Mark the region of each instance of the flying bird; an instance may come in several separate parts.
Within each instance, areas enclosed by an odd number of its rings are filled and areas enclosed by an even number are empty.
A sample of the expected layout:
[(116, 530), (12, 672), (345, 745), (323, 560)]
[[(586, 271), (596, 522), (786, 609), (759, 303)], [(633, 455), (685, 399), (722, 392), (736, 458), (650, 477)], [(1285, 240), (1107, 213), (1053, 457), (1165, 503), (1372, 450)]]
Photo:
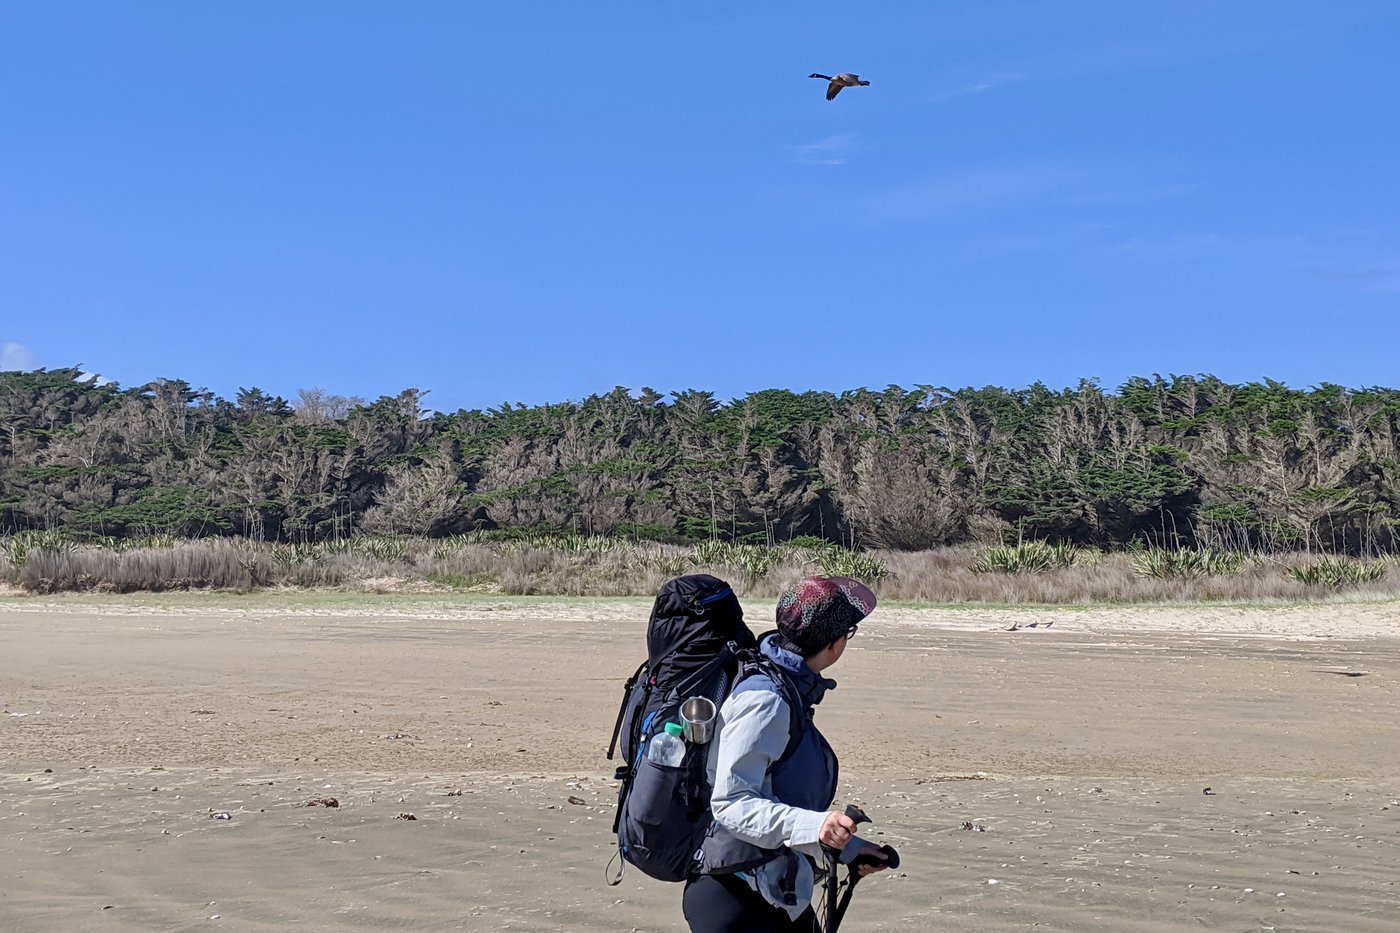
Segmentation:
[(861, 80), (857, 74), (843, 73), (832, 76), (814, 73), (808, 76), (829, 81), (826, 96), (827, 101), (833, 100), (842, 89), (846, 87), (869, 86), (869, 81)]

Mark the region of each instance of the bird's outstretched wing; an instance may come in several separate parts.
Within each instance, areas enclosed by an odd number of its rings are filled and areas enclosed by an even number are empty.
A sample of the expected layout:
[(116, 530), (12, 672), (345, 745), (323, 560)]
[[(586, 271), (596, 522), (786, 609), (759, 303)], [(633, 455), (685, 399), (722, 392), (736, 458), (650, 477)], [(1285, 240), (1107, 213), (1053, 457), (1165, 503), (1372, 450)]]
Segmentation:
[(826, 99), (829, 101), (833, 100), (842, 89), (843, 85), (834, 80), (832, 80), (829, 84), (826, 94)]

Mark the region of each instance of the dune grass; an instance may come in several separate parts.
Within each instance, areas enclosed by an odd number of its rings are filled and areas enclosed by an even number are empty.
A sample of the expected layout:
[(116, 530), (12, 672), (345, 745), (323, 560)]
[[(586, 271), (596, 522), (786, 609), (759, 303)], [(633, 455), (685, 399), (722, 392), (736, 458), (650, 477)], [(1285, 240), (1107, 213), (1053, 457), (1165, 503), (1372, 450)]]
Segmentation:
[(366, 537), (316, 544), (268, 544), (234, 538), (79, 541), (44, 532), (0, 537), (0, 579), (29, 593), (90, 592), (124, 593), (199, 590), (246, 592), (275, 587), (390, 593), (464, 593), (577, 596), (650, 596), (668, 577), (705, 571), (728, 580), (742, 596), (775, 597), (789, 582), (809, 574), (849, 575), (869, 583), (886, 600), (931, 604), (996, 605), (1307, 601), (1344, 592), (1362, 598), (1400, 597), (1400, 569), (1393, 559), (1367, 560), (1301, 554), (1249, 555), (1234, 552), (1142, 549), (1115, 553), (1034, 542), (991, 548), (950, 548), (916, 552), (856, 552), (817, 542), (768, 547), (706, 540), (691, 546), (587, 536), (513, 538), (480, 533), (441, 539)]

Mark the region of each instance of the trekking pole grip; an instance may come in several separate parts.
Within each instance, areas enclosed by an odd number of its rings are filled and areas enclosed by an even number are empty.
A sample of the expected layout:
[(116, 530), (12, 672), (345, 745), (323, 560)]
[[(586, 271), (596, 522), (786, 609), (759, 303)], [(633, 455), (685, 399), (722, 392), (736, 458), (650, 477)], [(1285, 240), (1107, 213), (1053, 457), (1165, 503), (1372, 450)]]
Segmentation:
[[(851, 864), (852, 868), (862, 865), (877, 865), (891, 869), (898, 868), (900, 863), (898, 852), (891, 845), (882, 845), (879, 849), (884, 859), (877, 858), (872, 855), (861, 855), (852, 860)], [(867, 822), (874, 822), (858, 805), (850, 804), (845, 809), (845, 815), (858, 825)]]

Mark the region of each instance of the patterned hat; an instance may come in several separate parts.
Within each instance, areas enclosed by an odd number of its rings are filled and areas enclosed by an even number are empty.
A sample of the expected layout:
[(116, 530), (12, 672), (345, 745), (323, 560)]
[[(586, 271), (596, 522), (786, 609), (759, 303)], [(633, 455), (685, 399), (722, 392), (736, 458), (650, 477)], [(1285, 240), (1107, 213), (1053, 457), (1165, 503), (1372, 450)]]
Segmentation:
[(783, 592), (778, 601), (776, 619), (780, 634), (806, 657), (812, 656), (846, 634), (849, 629), (870, 614), (876, 606), (876, 597), (869, 588), (854, 579), (843, 577), (809, 577)]

